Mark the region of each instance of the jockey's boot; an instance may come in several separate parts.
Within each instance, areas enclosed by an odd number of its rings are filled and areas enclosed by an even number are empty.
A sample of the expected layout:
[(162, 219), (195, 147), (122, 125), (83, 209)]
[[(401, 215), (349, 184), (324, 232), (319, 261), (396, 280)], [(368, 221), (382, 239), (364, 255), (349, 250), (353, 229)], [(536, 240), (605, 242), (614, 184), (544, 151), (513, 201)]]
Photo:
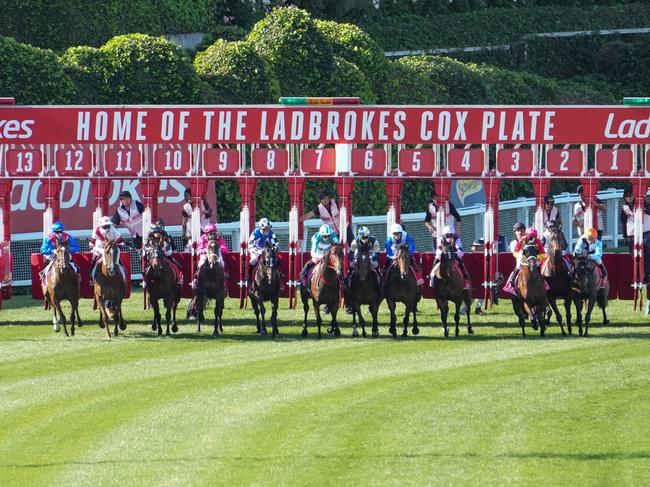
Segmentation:
[(456, 257), (457, 262), (458, 262), (460, 267), (463, 274), (464, 284), (464, 289), (468, 289), (471, 287), (470, 280), (470, 276), (462, 260), (458, 257)]
[(189, 318), (196, 319), (197, 315), (195, 307), (196, 305), (196, 296), (194, 296), (189, 303), (186, 315), (186, 319), (191, 319)]
[(254, 269), (255, 265), (250, 263), (249, 263), (248, 267), (247, 282), (247, 289), (249, 294), (253, 291)]

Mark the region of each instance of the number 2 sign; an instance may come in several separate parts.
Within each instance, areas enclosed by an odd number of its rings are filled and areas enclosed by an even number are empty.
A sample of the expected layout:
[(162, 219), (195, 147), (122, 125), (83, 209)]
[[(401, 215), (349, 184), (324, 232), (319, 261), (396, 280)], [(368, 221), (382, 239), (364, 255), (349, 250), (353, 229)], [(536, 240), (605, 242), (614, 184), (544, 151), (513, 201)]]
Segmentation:
[(550, 149), (546, 154), (546, 169), (548, 174), (553, 175), (580, 176), (583, 171), (583, 152), (579, 149), (558, 149)]

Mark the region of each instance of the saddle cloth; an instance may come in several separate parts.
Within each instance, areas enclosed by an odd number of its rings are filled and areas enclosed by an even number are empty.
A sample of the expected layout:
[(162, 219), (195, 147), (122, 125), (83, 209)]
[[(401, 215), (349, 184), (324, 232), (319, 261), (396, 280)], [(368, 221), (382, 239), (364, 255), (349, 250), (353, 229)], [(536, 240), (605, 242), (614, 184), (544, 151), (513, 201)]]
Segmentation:
[[(182, 283), (183, 281), (183, 274), (182, 270), (178, 265), (177, 263), (165, 257), (166, 262), (168, 262), (174, 274), (174, 275), (176, 282)], [(146, 275), (150, 272), (151, 266), (149, 265), (148, 264), (145, 270), (145, 275)]]

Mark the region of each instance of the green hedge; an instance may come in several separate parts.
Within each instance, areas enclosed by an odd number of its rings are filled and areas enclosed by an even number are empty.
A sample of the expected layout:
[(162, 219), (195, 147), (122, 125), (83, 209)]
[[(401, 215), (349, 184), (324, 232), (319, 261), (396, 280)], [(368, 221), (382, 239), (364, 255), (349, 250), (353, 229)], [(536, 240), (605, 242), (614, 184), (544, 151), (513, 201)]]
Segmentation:
[(18, 104), (71, 104), (74, 100), (74, 85), (71, 79), (66, 73), (53, 52), (17, 42), (15, 39), (0, 36), (0, 96), (10, 96), (15, 98)]
[(280, 93), (279, 85), (266, 62), (257, 54), (250, 44), (242, 41), (228, 42), (220, 39), (206, 50), (197, 54), (194, 62), (194, 66), (197, 72), (210, 88), (207, 103), (235, 104), (242, 103), (276, 103)]
[(387, 16), (376, 13), (358, 23), (383, 49), (388, 51), (505, 44), (517, 41), (527, 34), (541, 32), (643, 27), (650, 25), (650, 4), (640, 3), (620, 5), (596, 5), (589, 7), (557, 6), (514, 9), (494, 8), (468, 13), (432, 16), (410, 15), (406, 14)]

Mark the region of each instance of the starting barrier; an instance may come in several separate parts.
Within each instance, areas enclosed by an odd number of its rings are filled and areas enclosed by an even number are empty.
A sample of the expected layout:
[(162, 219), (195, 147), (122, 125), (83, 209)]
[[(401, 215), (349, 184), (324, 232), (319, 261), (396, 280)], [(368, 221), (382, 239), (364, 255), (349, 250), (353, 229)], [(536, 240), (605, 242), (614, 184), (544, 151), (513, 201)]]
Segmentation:
[[(595, 196), (601, 179), (625, 179), (631, 183), (636, 198), (634, 255), (606, 255), (604, 260), (609, 270), (613, 297), (637, 300), (643, 285), (643, 202), (650, 180), (650, 107), (610, 106), (357, 106), (352, 98), (344, 100), (349, 105), (187, 106), (0, 106), (0, 265), (5, 299), (10, 295), (9, 253), (12, 180), (33, 179), (41, 182), (45, 207), (43, 214), (43, 233), (60, 217), (61, 184), (65, 180), (90, 180), (94, 204), (92, 223), (108, 213), (108, 194), (112, 179), (137, 179), (139, 196), (144, 206), (142, 234), (146, 236), (157, 213), (161, 178), (178, 178), (193, 190), (193, 211), (190, 224), (193, 245), (190, 253), (175, 254), (184, 271), (183, 297), (191, 296), (190, 282), (197, 266), (196, 243), (200, 236), (201, 202), (210, 183), (224, 178), (237, 181), (241, 198), (240, 240), (225, 258), (230, 297), (239, 297), (242, 307), (246, 302), (248, 261), (247, 238), (256, 224), (255, 190), (260, 179), (286, 179), (289, 195), (289, 247), (280, 257), (289, 305), (295, 308), (300, 270), (309, 256), (303, 254), (304, 228), (299, 222), (304, 210), (304, 191), (307, 180), (332, 179), (337, 187), (338, 216), (332, 224), (344, 237), (353, 213), (352, 195), (356, 179), (383, 180), (387, 195), (386, 223), (400, 222), (403, 185), (405, 179), (429, 180), (435, 187), (440, 203), (448, 199), (452, 179), (480, 179), (485, 190), (484, 252), (464, 257), (478, 295), (490, 301), (497, 271), (507, 276), (513, 264), (511, 257), (497, 252), (500, 183), (505, 179), (531, 180), (537, 203), (534, 224), (541, 233), (543, 222), (543, 200), (553, 179), (572, 179), (583, 184), (585, 201), (584, 227), (596, 226)], [(35, 299), (39, 299), (38, 273), (42, 262), (37, 254), (32, 256)], [(434, 258), (430, 252), (417, 256), (426, 276)], [(439, 203), (435, 222), (440, 229), (446, 220), (445, 205)], [(74, 256), (83, 273), (88, 265), (89, 254)], [(83, 274), (82, 296), (90, 296)]]

